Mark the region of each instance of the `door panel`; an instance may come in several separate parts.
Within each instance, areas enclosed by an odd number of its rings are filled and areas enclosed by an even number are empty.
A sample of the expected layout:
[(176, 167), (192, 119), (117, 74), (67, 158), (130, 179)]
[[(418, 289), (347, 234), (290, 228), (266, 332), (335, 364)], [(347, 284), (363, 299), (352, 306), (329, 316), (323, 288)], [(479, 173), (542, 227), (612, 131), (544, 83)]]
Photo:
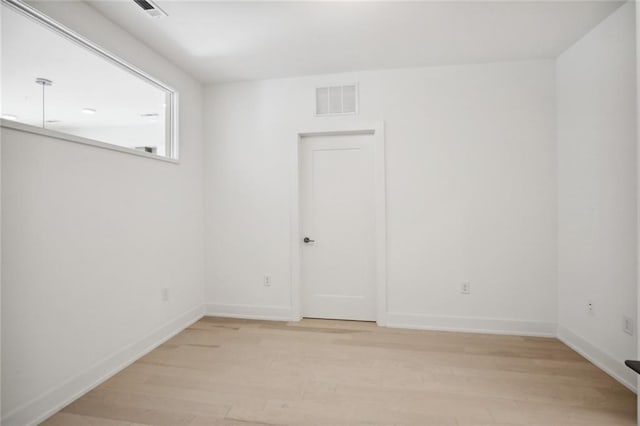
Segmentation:
[(302, 255), (303, 316), (322, 318), (365, 320), (375, 320), (375, 217), (373, 140), (371, 136), (361, 135), (308, 137), (303, 139), (301, 150), (301, 234), (316, 242), (302, 243)]

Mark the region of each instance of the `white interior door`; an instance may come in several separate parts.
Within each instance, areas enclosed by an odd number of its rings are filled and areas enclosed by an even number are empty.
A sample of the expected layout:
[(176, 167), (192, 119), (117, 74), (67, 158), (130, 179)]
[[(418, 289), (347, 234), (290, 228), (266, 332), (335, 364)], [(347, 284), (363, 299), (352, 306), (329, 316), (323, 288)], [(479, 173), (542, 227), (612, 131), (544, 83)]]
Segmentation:
[(369, 135), (332, 135), (307, 137), (302, 139), (300, 160), (301, 240), (302, 315), (306, 317), (359, 320), (376, 320), (375, 209), (374, 155), (373, 137)]

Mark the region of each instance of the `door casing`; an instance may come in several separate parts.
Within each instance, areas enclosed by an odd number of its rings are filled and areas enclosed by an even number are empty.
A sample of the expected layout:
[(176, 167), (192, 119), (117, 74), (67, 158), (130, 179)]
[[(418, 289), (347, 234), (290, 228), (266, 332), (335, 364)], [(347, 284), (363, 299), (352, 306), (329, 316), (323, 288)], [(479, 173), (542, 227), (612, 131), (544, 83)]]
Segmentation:
[(386, 196), (385, 151), (384, 122), (368, 122), (366, 123), (339, 124), (311, 125), (297, 132), (296, 139), (295, 167), (292, 173), (293, 189), (292, 187), (290, 214), (291, 224), (291, 303), (293, 320), (302, 320), (301, 262), (302, 236), (300, 228), (300, 149), (305, 137), (316, 136), (361, 135), (368, 135), (372, 137), (374, 157), (375, 225), (375, 236), (376, 246), (375, 251), (376, 323), (381, 326), (385, 326), (387, 322), (387, 300), (386, 265), (387, 258), (386, 229)]

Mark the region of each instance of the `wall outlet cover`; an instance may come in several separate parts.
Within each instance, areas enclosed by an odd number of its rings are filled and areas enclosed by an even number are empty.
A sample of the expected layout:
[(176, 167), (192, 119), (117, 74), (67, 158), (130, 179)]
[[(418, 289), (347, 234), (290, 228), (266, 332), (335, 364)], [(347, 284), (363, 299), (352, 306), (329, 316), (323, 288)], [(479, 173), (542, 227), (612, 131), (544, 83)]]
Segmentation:
[(623, 316), (623, 331), (629, 335), (633, 335), (634, 333), (634, 322), (632, 318), (627, 316)]

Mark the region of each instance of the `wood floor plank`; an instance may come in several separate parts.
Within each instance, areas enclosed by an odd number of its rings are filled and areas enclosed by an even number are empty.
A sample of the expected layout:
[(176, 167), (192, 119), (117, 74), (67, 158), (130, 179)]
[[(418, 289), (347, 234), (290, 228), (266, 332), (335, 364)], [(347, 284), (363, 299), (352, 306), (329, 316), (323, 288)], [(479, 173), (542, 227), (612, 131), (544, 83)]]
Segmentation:
[(557, 339), (381, 328), (369, 322), (306, 319), (300, 322), (281, 322), (205, 317), (44, 422), (48, 426), (137, 426), (142, 425), (195, 426), (310, 425), (447, 426), (636, 426), (636, 396)]
[(44, 426), (143, 426), (143, 424), (126, 421), (112, 420), (104, 418), (100, 418), (96, 417), (79, 415), (65, 412), (61, 412), (42, 423)]

